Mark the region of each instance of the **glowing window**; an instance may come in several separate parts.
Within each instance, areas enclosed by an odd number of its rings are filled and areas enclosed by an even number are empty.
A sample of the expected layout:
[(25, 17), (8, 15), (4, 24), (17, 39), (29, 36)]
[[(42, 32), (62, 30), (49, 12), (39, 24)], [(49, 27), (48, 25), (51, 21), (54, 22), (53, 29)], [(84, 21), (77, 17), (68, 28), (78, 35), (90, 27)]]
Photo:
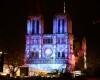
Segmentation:
[(40, 42), (39, 41), (41, 40), (37, 39), (33, 39), (32, 41), (33, 43), (31, 44), (39, 44)]
[(39, 58), (39, 52), (35, 51), (37, 52), (32, 51), (33, 52), (30, 52), (29, 60), (30, 58), (30, 60)]
[(50, 57), (52, 54), (52, 49), (48, 48), (45, 50), (45, 53), (46, 57)]
[(43, 39), (43, 43), (45, 44), (49, 44), (53, 43), (53, 40), (51, 38), (45, 39), (47, 38)]

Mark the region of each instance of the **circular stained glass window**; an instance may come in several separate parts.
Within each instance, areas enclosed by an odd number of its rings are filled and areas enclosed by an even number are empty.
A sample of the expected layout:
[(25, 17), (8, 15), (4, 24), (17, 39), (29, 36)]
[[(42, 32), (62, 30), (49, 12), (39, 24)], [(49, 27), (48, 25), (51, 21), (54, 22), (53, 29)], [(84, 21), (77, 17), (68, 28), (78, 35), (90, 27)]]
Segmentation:
[(46, 58), (47, 57), (48, 57), (52, 55), (52, 50), (49, 48), (48, 47), (45, 51)]

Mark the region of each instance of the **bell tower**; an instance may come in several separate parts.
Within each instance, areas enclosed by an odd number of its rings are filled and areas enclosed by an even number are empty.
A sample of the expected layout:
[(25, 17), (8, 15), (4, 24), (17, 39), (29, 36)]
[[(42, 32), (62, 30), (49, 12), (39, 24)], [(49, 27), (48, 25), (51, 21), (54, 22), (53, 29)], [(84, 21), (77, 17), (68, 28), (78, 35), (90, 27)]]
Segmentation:
[(41, 16), (29, 16), (27, 22), (27, 34), (32, 34), (30, 35), (38, 34), (42, 34), (43, 32), (43, 21)]
[(66, 15), (58, 15), (54, 17), (53, 24), (53, 33), (59, 34), (63, 34), (67, 32), (67, 20)]
[(28, 63), (32, 63), (32, 60), (35, 59), (42, 57), (41, 56), (41, 46), (42, 42), (41, 37), (43, 36), (41, 36), (43, 33), (43, 20), (42, 16), (29, 16), (27, 22), (27, 30), (26, 41), (26, 45), (25, 54), (26, 52), (25, 57), (25, 63), (30, 64)]

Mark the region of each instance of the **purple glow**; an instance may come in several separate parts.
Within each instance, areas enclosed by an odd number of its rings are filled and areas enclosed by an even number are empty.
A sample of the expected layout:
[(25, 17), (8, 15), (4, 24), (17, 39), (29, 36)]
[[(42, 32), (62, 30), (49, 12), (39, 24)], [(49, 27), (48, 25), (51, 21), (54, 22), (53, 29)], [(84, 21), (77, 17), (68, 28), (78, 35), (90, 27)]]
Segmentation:
[[(69, 36), (67, 32), (67, 23), (66, 16), (64, 15), (60, 15), (56, 16), (53, 20), (53, 34), (42, 34), (43, 32), (43, 27), (44, 27), (42, 22), (43, 22), (40, 16), (36, 17), (31, 18), (33, 19), (31, 20), (28, 20), (27, 25), (27, 31), (28, 35), (26, 36), (26, 48), (25, 53), (26, 51), (25, 60), (28, 67), (39, 68), (37, 69), (45, 70), (49, 72), (55, 69), (60, 70), (65, 70), (67, 63), (68, 60), (67, 60), (69, 52), (69, 48), (70, 46), (68, 40), (69, 42), (68, 36)], [(31, 24), (32, 20), (33, 20), (34, 20), (34, 24)], [(29, 35), (31, 33), (33, 32), (36, 34), (33, 34)], [(37, 21), (38, 19), (38, 23), (36, 23)], [(39, 27), (39, 30), (36, 29), (38, 29)], [(35, 33), (40, 33), (38, 34)], [(37, 27), (38, 25), (38, 28)]]

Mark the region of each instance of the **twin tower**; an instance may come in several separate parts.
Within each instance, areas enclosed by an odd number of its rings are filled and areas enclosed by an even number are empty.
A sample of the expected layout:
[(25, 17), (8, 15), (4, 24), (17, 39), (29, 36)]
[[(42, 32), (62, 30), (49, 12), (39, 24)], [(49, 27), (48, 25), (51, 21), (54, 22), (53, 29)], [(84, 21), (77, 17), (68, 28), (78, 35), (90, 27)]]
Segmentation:
[[(54, 17), (52, 21), (53, 21), (53, 25), (52, 23), (53, 27), (52, 25), (53, 29), (53, 34), (56, 34), (54, 33), (58, 34), (71, 33), (72, 33), (72, 24), (70, 18), (69, 18), (65, 15), (58, 15), (54, 16)], [(45, 25), (44, 24), (43, 16), (29, 16), (27, 22), (27, 34), (34, 34), (32, 35), (37, 34), (43, 34), (45, 29), (44, 28)]]
[[(72, 22), (71, 20), (67, 15), (63, 14), (58, 14), (60, 15), (55, 15), (52, 21), (53, 21), (52, 27), (53, 31), (52, 32), (54, 33), (50, 34), (44, 34), (44, 30), (45, 30), (44, 26), (44, 21), (43, 16), (29, 16), (27, 22), (27, 30), (26, 39), (25, 58), (25, 62), (30, 69), (33, 68), (33, 69), (37, 69), (49, 72), (56, 69), (58, 70), (60, 69), (65, 70), (66, 66), (70, 64), (68, 64), (69, 60), (68, 62), (69, 58), (68, 60), (70, 54), (73, 53), (73, 43), (72, 26)], [(46, 28), (47, 26), (49, 30), (49, 28), (47, 25)]]

